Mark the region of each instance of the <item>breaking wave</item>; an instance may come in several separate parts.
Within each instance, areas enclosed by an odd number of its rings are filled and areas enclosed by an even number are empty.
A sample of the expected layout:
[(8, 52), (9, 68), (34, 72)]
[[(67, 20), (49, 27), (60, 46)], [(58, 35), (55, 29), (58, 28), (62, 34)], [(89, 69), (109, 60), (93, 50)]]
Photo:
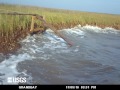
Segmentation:
[(8, 83), (7, 80), (8, 77), (27, 77), (27, 83), (30, 84), (83, 84), (120, 84), (120, 68), (119, 64), (120, 52), (120, 45), (119, 41), (120, 37), (120, 31), (112, 28), (107, 27), (103, 29), (100, 28), (96, 26), (92, 26), (88, 25), (81, 27), (81, 25), (79, 25), (73, 28), (69, 29), (58, 30), (60, 34), (61, 32), (65, 37), (73, 42), (73, 46), (69, 47), (65, 41), (61, 38), (55, 35), (53, 31), (49, 29), (42, 35), (42, 34), (30, 36), (28, 35), (24, 40), (20, 41), (22, 48), (19, 49), (14, 55), (10, 54), (8, 59), (7, 58), (1, 54), (0, 57), (0, 84), (19, 84), (17, 83)]

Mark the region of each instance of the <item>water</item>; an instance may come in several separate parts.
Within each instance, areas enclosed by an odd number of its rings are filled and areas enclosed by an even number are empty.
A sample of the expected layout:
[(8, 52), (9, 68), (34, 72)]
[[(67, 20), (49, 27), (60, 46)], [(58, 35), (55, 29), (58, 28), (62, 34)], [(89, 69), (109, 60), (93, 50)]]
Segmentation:
[(120, 35), (120, 31), (110, 28), (108, 28), (102, 29), (98, 27), (88, 26), (89, 25), (82, 27), (79, 25), (75, 27), (74, 28), (61, 30), (59, 32), (63, 34), (67, 39), (73, 43), (73, 46), (71, 47), (61, 38), (60, 38), (53, 33), (52, 30), (48, 29), (42, 36), (42, 34), (30, 36), (27, 36), (25, 40), (20, 41), (22, 48), (19, 49), (14, 55), (10, 54), (9, 57), (3, 56), (5, 55), (0, 54), (0, 84), (14, 84), (12, 83), (8, 83), (7, 78), (10, 77), (26, 77), (27, 79), (27, 84), (120, 84), (120, 41), (119, 43)]

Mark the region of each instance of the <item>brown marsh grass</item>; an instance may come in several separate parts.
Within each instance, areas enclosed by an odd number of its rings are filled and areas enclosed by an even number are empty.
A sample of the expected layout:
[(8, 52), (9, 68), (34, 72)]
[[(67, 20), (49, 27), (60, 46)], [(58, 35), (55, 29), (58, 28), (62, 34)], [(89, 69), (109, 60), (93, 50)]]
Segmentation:
[[(28, 6), (10, 5), (0, 4), (0, 12), (18, 12), (25, 13), (38, 14), (44, 16), (46, 21), (47, 22), (49, 23), (58, 30), (61, 29), (66, 28), (70, 28), (75, 26), (79, 24), (80, 24), (83, 26), (87, 24), (89, 25), (100, 26), (101, 28), (108, 27), (112, 27), (116, 29), (120, 29), (120, 15), (115, 15), (105, 14), (95, 13), (85, 12), (73, 11), (67, 10), (53, 9), (37, 7)], [(0, 52), (5, 53), (11, 52), (17, 50), (15, 49), (21, 46), (17, 43), (20, 38), (24, 38), (26, 36), (30, 29), (31, 20), (31, 16), (13, 15), (1, 15), (0, 13)], [(42, 23), (38, 20), (37, 20), (35, 22), (37, 25), (38, 28), (41, 24)]]

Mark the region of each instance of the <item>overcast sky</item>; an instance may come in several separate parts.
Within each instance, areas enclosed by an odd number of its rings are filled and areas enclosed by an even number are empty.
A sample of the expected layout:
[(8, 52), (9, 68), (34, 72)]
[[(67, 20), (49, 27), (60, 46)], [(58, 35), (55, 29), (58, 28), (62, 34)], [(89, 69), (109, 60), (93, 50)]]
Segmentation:
[(0, 3), (16, 4), (28, 5), (37, 6), (43, 7), (54, 8), (66, 9), (73, 10), (85, 11), (92, 12), (105, 13), (116, 14), (120, 14), (120, 0), (0, 0)]

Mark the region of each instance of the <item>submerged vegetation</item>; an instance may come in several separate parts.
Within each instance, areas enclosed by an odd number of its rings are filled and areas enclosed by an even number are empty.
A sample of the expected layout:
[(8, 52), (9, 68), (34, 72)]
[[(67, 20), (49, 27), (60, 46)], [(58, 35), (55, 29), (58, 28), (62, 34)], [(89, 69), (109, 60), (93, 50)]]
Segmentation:
[[(0, 12), (16, 12), (25, 13), (38, 14), (44, 16), (46, 21), (47, 22), (49, 23), (58, 30), (61, 29), (66, 28), (70, 28), (75, 26), (79, 24), (83, 25), (82, 26), (87, 24), (90, 25), (100, 26), (101, 28), (108, 27), (112, 27), (116, 29), (120, 29), (120, 15), (101, 14), (95, 13), (83, 12), (75, 11), (52, 9), (36, 7), (27, 6), (11, 5), (0, 4)], [(2, 15), (0, 14), (0, 49), (0, 53), (6, 53), (11, 52), (17, 49), (17, 48), (21, 46), (17, 43), (20, 38), (24, 38), (26, 36), (30, 29), (31, 21), (31, 16), (17, 15)], [(38, 28), (41, 24), (42, 23), (38, 20), (35, 21), (37, 26)]]

